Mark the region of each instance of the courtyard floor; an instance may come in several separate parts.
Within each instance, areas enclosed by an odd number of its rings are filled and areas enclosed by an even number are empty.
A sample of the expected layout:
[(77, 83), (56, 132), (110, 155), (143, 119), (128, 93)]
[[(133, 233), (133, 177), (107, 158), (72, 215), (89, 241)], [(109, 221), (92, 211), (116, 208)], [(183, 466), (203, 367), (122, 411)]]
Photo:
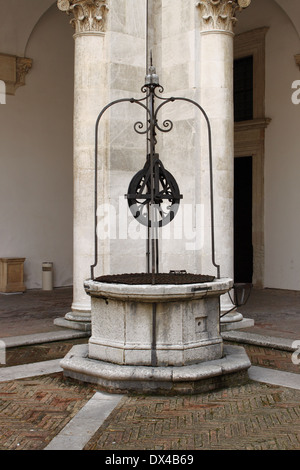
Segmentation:
[(62, 317), (68, 312), (72, 301), (72, 288), (59, 288), (49, 292), (38, 290), (28, 291), (23, 294), (8, 295), (0, 294), (0, 376), (0, 450), (97, 450), (115, 452), (128, 451), (128, 456), (135, 451), (144, 450), (160, 452), (170, 451), (188, 455), (191, 451), (213, 450), (300, 450), (300, 368), (298, 350), (300, 346), (300, 292), (267, 289), (259, 290), (254, 289), (247, 305), (239, 309), (245, 318), (253, 318), (255, 326), (223, 332), (224, 342), (243, 345), (251, 362), (248, 383), (208, 393), (189, 396), (143, 396), (107, 394), (91, 385), (64, 378), (59, 362), (75, 344), (88, 342), (88, 333), (56, 327), (53, 323), (55, 318)]

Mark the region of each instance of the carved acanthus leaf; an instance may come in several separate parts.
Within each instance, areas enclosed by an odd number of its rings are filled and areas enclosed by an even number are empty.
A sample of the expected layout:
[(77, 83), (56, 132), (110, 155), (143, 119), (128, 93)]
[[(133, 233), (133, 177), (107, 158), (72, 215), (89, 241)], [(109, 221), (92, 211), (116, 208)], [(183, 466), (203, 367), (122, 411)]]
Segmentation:
[(237, 20), (236, 13), (249, 6), (252, 0), (200, 0), (196, 2), (196, 6), (200, 8), (202, 21), (202, 30), (215, 30), (232, 31), (235, 24)]
[(71, 23), (75, 29), (76, 33), (104, 32), (106, 25), (106, 14), (108, 10), (108, 4), (103, 0), (58, 0), (57, 3), (58, 8), (68, 14), (73, 14), (73, 18), (71, 19)]
[(25, 78), (27, 74), (32, 67), (32, 63), (33, 63), (32, 59), (27, 58), (23, 57), (17, 57), (16, 60), (16, 89), (17, 87), (25, 85)]

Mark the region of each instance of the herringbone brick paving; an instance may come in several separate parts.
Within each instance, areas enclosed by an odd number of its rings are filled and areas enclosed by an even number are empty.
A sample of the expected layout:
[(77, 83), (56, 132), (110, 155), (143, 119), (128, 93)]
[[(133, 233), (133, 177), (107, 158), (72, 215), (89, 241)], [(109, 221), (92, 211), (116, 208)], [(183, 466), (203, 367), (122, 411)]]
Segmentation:
[(250, 382), (245, 385), (207, 394), (179, 397), (125, 397), (86, 446), (84, 450), (291, 450), (300, 449), (300, 391)]
[(294, 373), (300, 373), (300, 365), (293, 364), (292, 359), (292, 352), (270, 348), (253, 345), (243, 344), (243, 346), (250, 360), (252, 365), (284, 371)]
[[(86, 446), (85, 450), (237, 450), (300, 450), (300, 391), (248, 381), (246, 385), (206, 394), (182, 397), (125, 397)], [(300, 366), (292, 363), (290, 352), (250, 345), (243, 345), (253, 366), (254, 365), (300, 374)]]
[[(181, 397), (146, 397), (126, 396), (100, 428), (96, 434), (86, 446), (86, 450), (135, 450), (142, 449), (161, 450), (258, 449), (300, 449), (300, 391), (250, 382), (249, 384), (212, 393)], [(65, 379), (61, 373), (47, 376), (13, 381), (0, 384), (0, 450), (39, 450), (44, 448), (64, 427), (94, 393), (93, 386)], [(9, 361), (14, 365), (63, 357), (73, 342), (67, 341), (12, 349)], [(245, 345), (246, 350), (253, 365), (268, 367), (299, 373), (300, 366), (292, 364), (291, 353), (257, 346)]]
[(54, 438), (91, 397), (94, 393), (93, 386), (73, 382), (63, 379), (62, 373), (47, 376), (31, 378), (0, 383), (0, 450), (41, 450)]
[(22, 365), (37, 362), (50, 360), (63, 358), (68, 352), (72, 347), (73, 345), (86, 343), (89, 340), (86, 338), (82, 338), (80, 339), (76, 339), (63, 341), (59, 341), (39, 344), (27, 346), (22, 346), (18, 347), (8, 348), (6, 352), (6, 363), (0, 365), (0, 367), (9, 367), (18, 365)]

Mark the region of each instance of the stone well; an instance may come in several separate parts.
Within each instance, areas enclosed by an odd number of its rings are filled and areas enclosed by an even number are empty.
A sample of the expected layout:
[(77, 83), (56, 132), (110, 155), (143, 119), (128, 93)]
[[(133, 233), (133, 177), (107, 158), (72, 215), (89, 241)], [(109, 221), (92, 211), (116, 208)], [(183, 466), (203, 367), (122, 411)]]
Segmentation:
[(232, 279), (219, 279), (214, 281), (188, 284), (143, 284), (135, 285), (87, 280), (84, 285), (87, 294), (91, 296), (92, 332), (88, 345), (74, 346), (61, 363), (66, 376), (97, 384), (101, 388), (111, 392), (194, 393), (210, 390), (238, 382), (247, 380), (247, 370), (250, 366), (250, 362), (242, 347), (224, 347), (219, 327), (220, 297), (232, 287)]

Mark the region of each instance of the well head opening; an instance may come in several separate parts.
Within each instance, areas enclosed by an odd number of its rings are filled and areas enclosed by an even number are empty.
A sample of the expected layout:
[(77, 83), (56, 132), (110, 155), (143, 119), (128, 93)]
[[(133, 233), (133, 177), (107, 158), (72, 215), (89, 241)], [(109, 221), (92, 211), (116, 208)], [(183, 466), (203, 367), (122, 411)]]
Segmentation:
[(104, 275), (99, 277), (94, 280), (98, 282), (109, 283), (123, 284), (136, 285), (145, 285), (149, 284), (153, 285), (166, 284), (178, 285), (185, 284), (195, 284), (211, 282), (215, 280), (214, 276), (198, 274), (194, 274), (185, 272), (171, 272), (169, 273), (129, 273), (110, 275)]

